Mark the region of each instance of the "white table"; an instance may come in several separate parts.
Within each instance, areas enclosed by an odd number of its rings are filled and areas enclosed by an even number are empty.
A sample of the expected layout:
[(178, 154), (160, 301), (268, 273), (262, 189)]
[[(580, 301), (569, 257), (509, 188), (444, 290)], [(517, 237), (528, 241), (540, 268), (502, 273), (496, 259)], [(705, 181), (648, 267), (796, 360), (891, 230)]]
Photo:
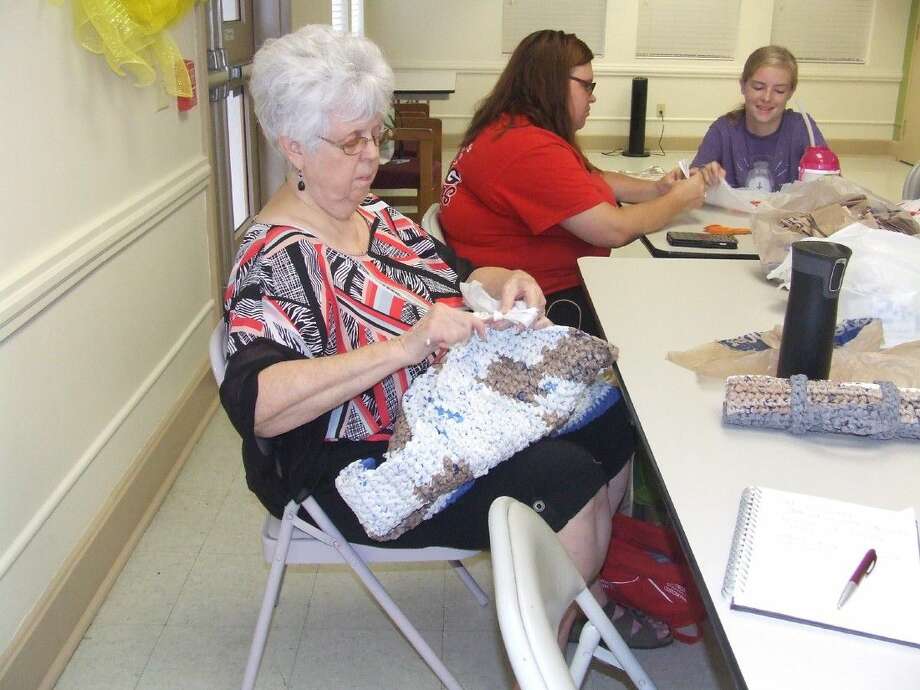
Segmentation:
[(696, 232), (704, 232), (705, 225), (718, 224), (734, 227), (753, 227), (751, 214), (733, 211), (705, 204), (702, 208), (683, 212), (676, 217), (663, 229), (642, 237), (642, 242), (654, 258), (708, 258), (756, 260), (758, 257), (750, 234), (737, 236), (738, 244), (737, 249), (697, 248), (693, 247), (676, 247), (668, 244), (666, 237), (667, 231)]
[(785, 295), (760, 277), (758, 263), (744, 261), (583, 258), (578, 264), (606, 337), (620, 348), (619, 368), (626, 398), (636, 416), (656, 470), (662, 482), (668, 507), (706, 601), (711, 623), (738, 684), (754, 689), (831, 688), (920, 688), (920, 649), (729, 609), (720, 592), (741, 493), (746, 486), (757, 485), (894, 509), (912, 506), (920, 512), (920, 444), (903, 441), (873, 441), (851, 436), (815, 434), (797, 436), (781, 431), (725, 426), (721, 424), (722, 381), (699, 381), (695, 374), (664, 359), (668, 350), (685, 350), (707, 341), (770, 328), (784, 319)]

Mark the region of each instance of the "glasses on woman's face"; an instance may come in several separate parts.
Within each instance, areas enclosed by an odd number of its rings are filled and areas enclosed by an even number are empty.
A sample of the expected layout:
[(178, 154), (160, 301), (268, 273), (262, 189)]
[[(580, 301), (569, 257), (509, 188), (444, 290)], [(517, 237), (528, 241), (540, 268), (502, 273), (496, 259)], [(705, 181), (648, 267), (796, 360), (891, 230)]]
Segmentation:
[(571, 79), (579, 83), (589, 94), (593, 94), (596, 86), (596, 82), (592, 82), (570, 75), (570, 79)]
[(342, 150), (346, 155), (353, 156), (358, 155), (371, 140), (378, 149), (386, 143), (392, 138), (392, 130), (384, 128), (381, 132), (370, 137), (356, 136), (350, 138), (344, 142), (340, 143), (333, 141), (321, 136), (319, 138), (323, 141)]

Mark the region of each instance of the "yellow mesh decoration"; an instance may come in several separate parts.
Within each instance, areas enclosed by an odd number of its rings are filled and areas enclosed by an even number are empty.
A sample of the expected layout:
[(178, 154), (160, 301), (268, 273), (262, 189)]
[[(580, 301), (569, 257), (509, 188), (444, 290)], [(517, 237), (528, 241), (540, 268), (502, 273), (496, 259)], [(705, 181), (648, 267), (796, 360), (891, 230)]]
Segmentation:
[[(196, 1), (207, 0), (72, 0), (75, 35), (80, 45), (93, 52), (104, 56), (110, 68), (120, 76), (130, 76), (138, 87), (149, 86), (155, 82), (159, 72), (165, 91), (173, 96), (191, 97), (192, 93), (190, 80), (180, 51), (166, 29), (184, 15)], [(63, 0), (51, 0), (60, 5)]]

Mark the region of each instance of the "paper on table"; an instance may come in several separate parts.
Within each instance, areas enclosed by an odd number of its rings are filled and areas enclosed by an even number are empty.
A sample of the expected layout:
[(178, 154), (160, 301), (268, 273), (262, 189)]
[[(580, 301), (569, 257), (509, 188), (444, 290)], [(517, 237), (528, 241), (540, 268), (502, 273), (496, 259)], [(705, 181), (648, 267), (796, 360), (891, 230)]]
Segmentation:
[[(917, 529), (913, 509), (893, 511), (812, 496), (754, 487), (745, 491), (723, 593), (731, 598), (732, 607), (916, 646), (920, 646), (920, 630), (915, 623), (920, 612), (920, 594), (916, 585), (920, 578), (920, 558), (917, 541)], [(843, 608), (835, 607), (847, 579), (870, 547), (878, 552), (878, 563)]]
[[(705, 192), (705, 203), (715, 206), (746, 213), (771, 208), (767, 200), (769, 194), (760, 191), (743, 188), (732, 188), (722, 179), (718, 185), (714, 185)], [(681, 159), (677, 164), (685, 177), (690, 178), (690, 163), (688, 159)]]

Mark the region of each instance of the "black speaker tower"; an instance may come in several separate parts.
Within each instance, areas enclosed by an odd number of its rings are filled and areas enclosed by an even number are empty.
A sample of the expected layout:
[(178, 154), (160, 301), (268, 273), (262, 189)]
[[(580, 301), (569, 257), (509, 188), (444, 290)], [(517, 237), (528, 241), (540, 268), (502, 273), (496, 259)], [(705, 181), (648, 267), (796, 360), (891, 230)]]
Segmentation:
[(628, 146), (623, 155), (629, 157), (649, 157), (649, 152), (644, 149), (645, 140), (647, 97), (647, 77), (634, 77), (632, 81), (631, 106)]

